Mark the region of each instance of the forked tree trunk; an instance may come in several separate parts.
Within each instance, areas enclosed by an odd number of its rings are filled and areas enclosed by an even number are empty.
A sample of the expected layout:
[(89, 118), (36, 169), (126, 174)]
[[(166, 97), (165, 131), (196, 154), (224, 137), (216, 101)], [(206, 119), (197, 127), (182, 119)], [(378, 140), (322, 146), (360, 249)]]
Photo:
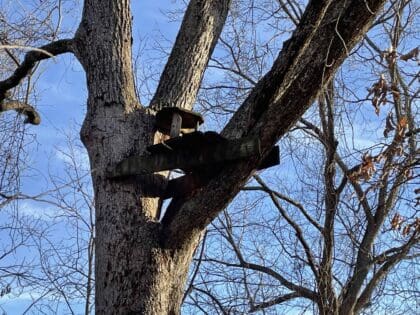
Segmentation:
[[(262, 160), (262, 155), (231, 166), (215, 176), (205, 189), (186, 199), (173, 202), (171, 219), (162, 224), (157, 221), (158, 200), (144, 197), (141, 181), (133, 179), (109, 179), (105, 171), (129, 156), (142, 154), (147, 146), (154, 142), (154, 112), (139, 105), (135, 95), (131, 58), (131, 14), (128, 0), (85, 0), (83, 17), (73, 43), (73, 50), (86, 72), (88, 87), (88, 99), (87, 114), (80, 134), (88, 152), (91, 165), (96, 207), (95, 309), (97, 314), (179, 314), (186, 277), (194, 250), (205, 227), (236, 194)], [(261, 80), (224, 130), (224, 136), (233, 139), (249, 134), (260, 137), (263, 153), (269, 152), (274, 144), (299, 119), (323, 85), (327, 83), (352, 47), (365, 31), (384, 0), (359, 1), (355, 0), (327, 1), (310, 1), (302, 22), (267, 75)], [(155, 109), (164, 106), (178, 106), (191, 109), (209, 58), (222, 29), (230, 0), (191, 0), (176, 42), (151, 105)]]
[[(158, 210), (158, 199), (144, 197), (142, 193), (142, 183), (131, 179), (108, 179), (105, 170), (110, 166), (114, 166), (129, 155), (140, 155), (154, 141), (154, 116), (150, 111), (140, 107), (135, 95), (131, 58), (131, 15), (128, 0), (110, 1), (86, 0), (82, 20), (76, 36), (75, 52), (86, 72), (88, 87), (88, 100), (87, 113), (81, 132), (81, 138), (87, 149), (91, 165), (96, 207), (96, 253), (95, 272), (96, 286), (95, 305), (97, 314), (179, 314), (186, 279), (193, 252), (197, 245), (200, 233), (196, 234), (186, 245), (176, 249), (167, 249), (161, 242), (161, 226), (156, 218)], [(195, 82), (197, 91), (202, 76), (190, 79)], [(214, 43), (212, 47), (203, 47), (207, 50), (213, 50)], [(204, 64), (200, 67), (205, 68), (207, 61), (204, 57)]]

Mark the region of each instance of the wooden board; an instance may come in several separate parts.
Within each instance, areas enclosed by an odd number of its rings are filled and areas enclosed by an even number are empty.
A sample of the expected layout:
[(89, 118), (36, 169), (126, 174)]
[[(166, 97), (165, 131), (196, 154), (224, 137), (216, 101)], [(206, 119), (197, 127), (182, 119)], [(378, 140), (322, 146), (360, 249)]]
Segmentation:
[(260, 142), (258, 138), (254, 137), (235, 140), (227, 140), (220, 143), (216, 143), (212, 145), (186, 148), (182, 150), (175, 150), (171, 152), (156, 152), (149, 155), (129, 157), (121, 162), (112, 170), (108, 174), (109, 177), (119, 177), (133, 175), (143, 175), (161, 171), (176, 169), (192, 169), (201, 165), (207, 165), (237, 160), (260, 154)]
[[(212, 164), (205, 167), (197, 167), (197, 170), (193, 171), (192, 173), (169, 180), (164, 176), (157, 174), (137, 175), (135, 180), (142, 181), (144, 189), (143, 192), (147, 197), (159, 197), (165, 199), (182, 197), (195, 190), (206, 185), (211, 178), (217, 175), (227, 163), (218, 163), (216, 164)], [(266, 157), (262, 161), (256, 170), (261, 170), (279, 164), (279, 147), (275, 146), (270, 151)]]

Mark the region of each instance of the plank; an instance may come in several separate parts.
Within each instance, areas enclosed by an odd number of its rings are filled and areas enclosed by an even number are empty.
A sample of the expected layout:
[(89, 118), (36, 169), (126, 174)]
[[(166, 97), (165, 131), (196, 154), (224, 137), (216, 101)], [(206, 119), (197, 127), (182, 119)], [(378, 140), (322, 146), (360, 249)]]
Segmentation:
[(143, 175), (166, 170), (179, 169), (188, 170), (199, 166), (231, 161), (241, 159), (260, 154), (260, 142), (258, 138), (254, 137), (232, 140), (227, 140), (221, 143), (216, 143), (212, 145), (191, 148), (177, 151), (160, 153), (155, 153), (147, 155), (130, 157), (122, 161), (112, 170), (108, 174), (109, 177), (118, 177), (134, 175)]
[(181, 115), (180, 115), (177, 113), (173, 113), (172, 118), (172, 120), (170, 130), (170, 136), (171, 138), (179, 136), (181, 131), (182, 119)]

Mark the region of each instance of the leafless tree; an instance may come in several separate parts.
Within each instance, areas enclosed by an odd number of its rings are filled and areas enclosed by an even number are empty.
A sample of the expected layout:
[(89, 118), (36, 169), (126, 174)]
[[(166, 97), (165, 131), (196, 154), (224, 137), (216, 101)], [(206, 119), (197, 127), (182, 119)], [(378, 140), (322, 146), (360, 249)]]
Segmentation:
[[(375, 0), (371, 1), (309, 1), (303, 9), (291, 11), (280, 0), (276, 15), (283, 11), (290, 16), (294, 30), (290, 38), (278, 43), (278, 49), (267, 62), (271, 67), (265, 75), (264, 67), (248, 78), (255, 81), (252, 86), (246, 86), (242, 102), (228, 108), (233, 114), (219, 135), (228, 143), (245, 144), (253, 143), (258, 152), (236, 161), (190, 168), (188, 163), (183, 164), (187, 170), (183, 183), (168, 191), (173, 183), (161, 175), (135, 176), (124, 174), (126, 158), (147, 159), (146, 148), (168, 138), (156, 130), (156, 114), (167, 108), (192, 110), (206, 69), (229, 13), (231, 17), (230, 23), (235, 23), (238, 3), (227, 0), (189, 2), (178, 35), (149, 106), (139, 104), (134, 82), (131, 52), (132, 36), (130, 0), (85, 0), (81, 21), (75, 34), (66, 39), (55, 39), (26, 54), (24, 59), (6, 79), (0, 82), (0, 99), (4, 105), (9, 91), (14, 89), (31, 73), (38, 62), (65, 53), (73, 53), (85, 70), (88, 88), (87, 113), (81, 131), (81, 137), (89, 155), (95, 201), (95, 311), (99, 314), (178, 314), (184, 295), (184, 286), (193, 254), (207, 227), (229, 203), (272, 151), (273, 146), (296, 124), (315, 99), (327, 100), (329, 81), (371, 25), (386, 1)], [(353, 314), (360, 306), (353, 293), (357, 286), (349, 285), (348, 293), (344, 296), (346, 308), (341, 308), (342, 314)], [(330, 198), (334, 185), (326, 185), (325, 203), (327, 210), (322, 215), (328, 225), (337, 206)], [(333, 141), (324, 125), (319, 137), (328, 142), (325, 163), (335, 163), (336, 146), (329, 145)], [(318, 303), (326, 312), (330, 301), (337, 304), (335, 299), (330, 300), (332, 283), (321, 282), (322, 299)], [(334, 169), (326, 167), (324, 171), (318, 171), (326, 180), (335, 181)], [(168, 194), (172, 198), (161, 220), (159, 220), (162, 201)], [(331, 236), (326, 236), (325, 261), (331, 260)], [(29, 122), (37, 123), (36, 111), (25, 110)], [(331, 271), (325, 262), (320, 268), (327, 279)], [(326, 106), (327, 128), (331, 123), (332, 112)], [(217, 299), (201, 288), (194, 289), (208, 295), (216, 304)], [(231, 39), (225, 40), (221, 37), (220, 44), (227, 46), (232, 45)], [(343, 172), (343, 181), (349, 181), (352, 174)], [(315, 299), (312, 291), (303, 291), (307, 297)], [(158, 162), (176, 165), (163, 157)], [(186, 156), (192, 147), (184, 147), (183, 152)], [(219, 69), (230, 65), (211, 64)], [(197, 165), (198, 161), (190, 158), (189, 164)], [(253, 19), (239, 19), (242, 24)], [(129, 173), (137, 172), (129, 167)], [(254, 59), (260, 57), (251, 53)]]
[[(26, 205), (31, 201), (44, 198), (48, 191), (37, 195), (29, 195), (23, 191), (21, 182), (34, 173), (32, 166), (33, 160), (31, 144), (35, 142), (35, 137), (20, 117), (16, 113), (24, 114), (26, 123), (39, 124), (40, 117), (33, 107), (37, 102), (37, 95), (35, 87), (40, 71), (38, 64), (34, 65), (20, 85), (4, 94), (0, 103), (0, 213), (1, 219), (0, 229), (2, 244), (0, 254), (0, 308), (8, 298), (21, 296), (25, 294), (31, 293), (35, 301), (44, 295), (44, 291), (30, 292), (36, 287), (49, 282), (39, 273), (41, 260), (32, 254), (36, 238), (43, 238), (52, 227), (37, 216), (28, 215)], [(23, 2), (6, 0), (0, 2), (0, 59), (1, 79), (5, 80), (15, 69), (21, 67), (21, 60), (27, 52), (47, 41), (53, 41), (66, 32), (61, 26), (61, 17), (63, 13), (62, 0), (56, 1), (27, 1)], [(39, 49), (40, 53), (49, 53)]]
[[(418, 109), (414, 105), (418, 100), (418, 50), (411, 38), (418, 8), (409, 1), (398, 1), (386, 6), (386, 10), (377, 20), (363, 42), (353, 53), (331, 83), (327, 85), (311, 108), (282, 142), (282, 165), (277, 171), (255, 176), (235, 203), (216, 220), (208, 230), (201, 249), (197, 251), (185, 299), (184, 311), (193, 313), (228, 314), (255, 312), (274, 314), (296, 311), (325, 314), (373, 313), (414, 314), (418, 305), (419, 290), (415, 273), (419, 250), (418, 183), (419, 158), (416, 143), (418, 128)], [(223, 61), (215, 60), (215, 64), (228, 74), (221, 80), (209, 83), (205, 91), (227, 90), (233, 104), (242, 96), (240, 87), (248, 85), (252, 89), (257, 79), (250, 79), (255, 72), (246, 70), (256, 65), (265, 66), (250, 54), (241, 57), (241, 48), (248, 42), (256, 42), (250, 37), (247, 41), (242, 38), (234, 44), (225, 44), (227, 51)], [(229, 104), (212, 93), (203, 92), (201, 104), (214, 113), (220, 111), (229, 112)], [(364, 81), (357, 83), (353, 72), (358, 72)], [(254, 55), (264, 59), (266, 55), (260, 50)], [(290, 10), (299, 11), (293, 4), (287, 3)], [(256, 6), (248, 10), (264, 11)], [(236, 82), (228, 87), (225, 82)], [(233, 29), (232, 34), (240, 33)]]
[(78, 314), (83, 308), (84, 314), (91, 314), (93, 309), (94, 267), (93, 261), (95, 244), (94, 245), (95, 234), (93, 193), (91, 189), (91, 183), (88, 168), (87, 156), (81, 144), (70, 136), (66, 135), (66, 145), (57, 152), (60, 159), (64, 161), (64, 174), (49, 174), (52, 189), (41, 196), (31, 199), (39, 204), (43, 204), (51, 209), (43, 217), (48, 232), (32, 237), (36, 250), (35, 258), (40, 262), (36, 272), (42, 280), (36, 285), (32, 285), (29, 289), (37, 294), (37, 298), (33, 298), (33, 303), (29, 305), (28, 309), (51, 313), (65, 313)]
[[(12, 203), (13, 207), (5, 207), (4, 212), (8, 214), (14, 209), (13, 216), (18, 219), (6, 218), (5, 222), (19, 222), (20, 230), (14, 229), (15, 238), (5, 241), (6, 248), (10, 248), (9, 253), (13, 253), (13, 258), (5, 261), (11, 261), (16, 264), (3, 267), (5, 274), (12, 274), (19, 277), (9, 284), (4, 291), (4, 295), (8, 294), (9, 300), (13, 298), (20, 299), (25, 313), (46, 313), (50, 314), (61, 313), (67, 313), (76, 314), (83, 310), (86, 315), (92, 313), (94, 292), (94, 241), (95, 237), (94, 208), (87, 154), (79, 141), (67, 135), (67, 145), (62, 144), (54, 155), (56, 160), (61, 161), (65, 168), (58, 171), (51, 170), (48, 176), (49, 188), (36, 195), (19, 194)], [(23, 239), (19, 244), (15, 239)]]

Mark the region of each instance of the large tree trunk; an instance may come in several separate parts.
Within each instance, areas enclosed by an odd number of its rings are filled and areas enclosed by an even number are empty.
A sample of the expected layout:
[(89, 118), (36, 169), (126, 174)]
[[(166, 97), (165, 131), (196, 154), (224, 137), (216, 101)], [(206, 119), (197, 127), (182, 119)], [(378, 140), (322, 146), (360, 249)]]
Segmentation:
[(95, 266), (96, 292), (96, 314), (177, 314), (185, 276), (188, 268), (188, 262), (183, 268), (179, 266), (179, 257), (192, 254), (177, 255), (162, 249), (159, 243), (159, 225), (154, 216), (157, 206), (156, 200), (142, 198), (141, 185), (133, 181), (108, 180), (105, 172), (106, 168), (119, 162), (129, 153), (141, 154), (145, 147), (151, 144), (153, 139), (152, 118), (146, 111), (140, 110), (136, 99), (132, 74), (131, 53), (131, 20), (128, 0), (121, 1), (86, 1), (84, 16), (77, 35), (78, 43), (78, 55), (86, 72), (89, 90), (88, 109), (81, 133), (82, 139), (88, 151), (92, 170), (96, 209), (96, 262)]
[[(96, 290), (96, 314), (179, 314), (184, 287), (193, 252), (198, 243), (200, 233), (175, 249), (169, 249), (162, 245), (161, 226), (157, 219), (159, 199), (143, 197), (142, 183), (133, 179), (108, 179), (105, 171), (130, 155), (141, 155), (154, 140), (154, 112), (141, 106), (136, 99), (134, 85), (131, 58), (131, 15), (128, 0), (110, 1), (86, 0), (82, 20), (76, 36), (75, 52), (86, 72), (88, 87), (87, 113), (80, 135), (89, 155), (95, 195), (96, 217), (96, 256), (95, 268)], [(214, 47), (227, 15), (228, 1), (214, 1), (211, 6), (209, 2), (193, 1), (184, 20), (184, 35), (179, 37), (166, 73), (170, 71), (175, 80), (189, 72), (189, 85), (182, 81), (183, 86), (177, 86), (168, 79), (164, 81), (167, 86), (159, 89), (154, 101), (158, 106), (176, 105), (191, 108), (210, 54)], [(192, 54), (190, 60), (196, 67), (178, 67), (176, 60), (185, 58), (185, 54)], [(172, 101), (165, 95), (173, 89), (179, 93)], [(185, 46), (195, 42), (195, 48), (190, 50)], [(180, 91), (189, 97), (179, 96)], [(192, 83), (194, 92), (190, 92)]]

